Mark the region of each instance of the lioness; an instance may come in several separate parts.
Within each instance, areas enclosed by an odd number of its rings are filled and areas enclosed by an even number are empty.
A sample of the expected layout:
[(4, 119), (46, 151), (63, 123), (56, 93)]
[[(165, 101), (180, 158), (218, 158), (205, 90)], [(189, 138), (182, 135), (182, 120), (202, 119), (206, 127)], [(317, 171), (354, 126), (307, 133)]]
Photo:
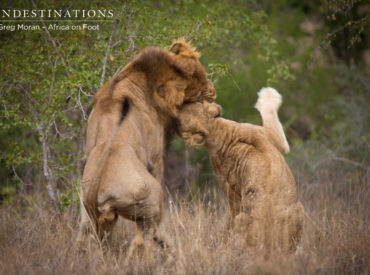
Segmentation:
[(289, 146), (286, 140), (277, 112), (281, 102), (281, 96), (277, 91), (271, 88), (264, 88), (259, 93), (259, 97), (256, 107), (260, 111), (263, 121), (263, 127), (245, 123), (239, 123), (221, 118), (221, 107), (214, 103), (197, 103), (184, 105), (179, 113), (177, 131), (182, 138), (193, 146), (204, 146), (209, 152), (211, 163), (221, 188), (227, 196), (230, 208), (231, 219), (230, 223), (237, 231), (246, 233), (245, 241), (248, 245), (263, 247), (268, 250), (277, 248), (286, 251), (293, 251), (300, 238), (304, 212), (302, 204), (297, 202), (296, 187), (294, 179), (289, 168), (280, 152), (285, 153), (289, 151)]
[(182, 39), (173, 43), (169, 50), (153, 47), (146, 48), (113, 78), (103, 85), (94, 97), (94, 107), (88, 119), (86, 150), (86, 163), (83, 174), (81, 188), (82, 207), (79, 240), (89, 226), (91, 220), (100, 238), (106, 233), (109, 234), (119, 215), (136, 222), (138, 229), (137, 239), (139, 243), (143, 233), (154, 233), (162, 218), (162, 208), (163, 194), (161, 185), (163, 177), (165, 149), (173, 128), (173, 120), (177, 115), (178, 109), (183, 103), (207, 100), (211, 101), (215, 99), (216, 95), (213, 85), (207, 78), (206, 71), (199, 61), (200, 54), (188, 43)]

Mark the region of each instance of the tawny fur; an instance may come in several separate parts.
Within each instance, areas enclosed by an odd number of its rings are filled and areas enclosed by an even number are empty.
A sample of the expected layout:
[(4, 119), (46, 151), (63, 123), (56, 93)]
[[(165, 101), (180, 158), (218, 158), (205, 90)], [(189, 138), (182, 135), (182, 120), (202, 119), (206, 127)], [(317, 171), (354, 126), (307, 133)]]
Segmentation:
[(178, 134), (187, 142), (194, 146), (203, 145), (209, 152), (211, 163), (221, 188), (227, 196), (230, 208), (230, 225), (238, 232), (243, 232), (244, 239), (247, 245), (261, 247), (269, 251), (273, 249), (284, 251), (293, 251), (300, 238), (304, 212), (302, 204), (297, 202), (296, 185), (290, 170), (281, 153), (289, 151), (289, 146), (286, 140), (277, 112), (281, 102), (281, 96), (273, 88), (266, 88), (260, 91), (256, 107), (261, 113), (263, 121), (263, 127), (245, 123), (240, 123), (220, 118), (221, 106), (207, 102), (184, 105), (178, 116)]
[[(171, 131), (172, 121), (177, 115), (178, 109), (184, 102), (194, 102), (206, 100), (215, 100), (216, 94), (213, 85), (207, 78), (206, 71), (200, 63), (193, 47), (184, 41), (178, 41), (173, 44), (169, 51), (156, 47), (150, 47), (144, 50), (130, 63), (112, 79), (105, 83), (95, 96), (94, 107), (88, 120), (86, 147), (86, 163), (83, 174), (81, 188), (82, 208), (80, 234), (80, 239), (88, 227), (90, 218), (100, 238), (106, 233), (110, 233), (119, 215), (137, 222), (139, 235), (150, 232), (154, 233), (162, 218), (163, 198), (162, 186), (165, 150), (167, 140)], [(128, 103), (126, 112), (121, 107)], [(140, 240), (140, 235), (134, 240)]]

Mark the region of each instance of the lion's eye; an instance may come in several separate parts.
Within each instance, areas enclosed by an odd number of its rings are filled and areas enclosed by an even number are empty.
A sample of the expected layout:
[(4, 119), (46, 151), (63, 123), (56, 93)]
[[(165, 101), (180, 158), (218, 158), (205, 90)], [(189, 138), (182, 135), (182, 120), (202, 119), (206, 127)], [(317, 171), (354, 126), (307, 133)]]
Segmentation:
[(164, 97), (165, 91), (165, 90), (162, 84), (161, 87), (160, 85), (157, 89), (157, 92), (159, 96)]

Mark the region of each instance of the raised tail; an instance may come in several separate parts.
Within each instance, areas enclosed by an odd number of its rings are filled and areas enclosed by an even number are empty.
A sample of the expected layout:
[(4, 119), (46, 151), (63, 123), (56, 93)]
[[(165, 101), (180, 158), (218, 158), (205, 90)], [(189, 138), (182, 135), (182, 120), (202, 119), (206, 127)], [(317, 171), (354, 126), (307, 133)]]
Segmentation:
[(266, 130), (267, 135), (269, 139), (277, 148), (281, 153), (288, 153), (290, 149), (282, 126), (278, 116), (278, 110), (282, 102), (282, 97), (274, 88), (269, 87), (263, 88), (258, 92), (258, 99), (254, 107), (260, 112), (263, 122), (263, 126)]

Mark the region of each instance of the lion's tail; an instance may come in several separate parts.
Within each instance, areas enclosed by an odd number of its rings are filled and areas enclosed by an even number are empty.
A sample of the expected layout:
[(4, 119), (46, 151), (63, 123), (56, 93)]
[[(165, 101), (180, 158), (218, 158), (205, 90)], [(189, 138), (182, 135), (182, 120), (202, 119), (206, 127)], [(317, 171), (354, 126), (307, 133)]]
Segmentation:
[(92, 182), (91, 187), (87, 193), (87, 199), (84, 203), (85, 207), (87, 210), (90, 216), (92, 216), (93, 220), (97, 221), (97, 198), (101, 180), (102, 173), (106, 163), (112, 144), (119, 129), (122, 123), (125, 119), (130, 109), (130, 100), (127, 96), (123, 100), (120, 120), (117, 123), (109, 139), (106, 143), (101, 154), (96, 167), (95, 171), (91, 180)]
[(274, 89), (270, 87), (262, 88), (258, 93), (258, 99), (254, 107), (260, 112), (263, 122), (263, 126), (266, 130), (268, 136), (270, 140), (277, 148), (280, 152), (285, 153), (289, 153), (289, 145), (286, 138), (284, 131), (278, 116), (278, 110), (282, 102), (282, 96)]

